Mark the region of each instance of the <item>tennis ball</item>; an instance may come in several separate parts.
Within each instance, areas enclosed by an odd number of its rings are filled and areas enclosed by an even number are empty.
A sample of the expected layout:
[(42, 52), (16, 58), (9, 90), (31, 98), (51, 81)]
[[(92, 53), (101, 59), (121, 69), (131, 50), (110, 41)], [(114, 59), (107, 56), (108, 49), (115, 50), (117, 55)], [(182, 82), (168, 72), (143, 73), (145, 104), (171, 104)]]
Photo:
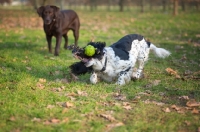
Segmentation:
[(85, 55), (89, 56), (93, 56), (95, 54), (95, 50), (94, 46), (90, 45), (86, 46), (84, 51)]

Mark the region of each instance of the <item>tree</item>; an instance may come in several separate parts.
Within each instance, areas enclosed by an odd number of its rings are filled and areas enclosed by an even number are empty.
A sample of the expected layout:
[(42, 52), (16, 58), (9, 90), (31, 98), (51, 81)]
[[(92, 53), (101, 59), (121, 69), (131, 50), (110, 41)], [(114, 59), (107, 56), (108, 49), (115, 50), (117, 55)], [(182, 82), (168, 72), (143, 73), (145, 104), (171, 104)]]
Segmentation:
[(125, 11), (124, 10), (124, 0), (119, 0), (120, 13), (121, 12)]
[(173, 9), (173, 14), (174, 16), (178, 15), (178, 0), (174, 0), (173, 3), (174, 1), (173, 6), (174, 4)]
[(97, 8), (97, 1), (95, 0), (90, 0), (90, 10), (92, 11)]
[(144, 11), (144, 6), (145, 0), (141, 0), (140, 2), (141, 10), (142, 14)]
[(166, 10), (166, 8), (167, 0), (162, 0), (163, 8), (164, 13)]

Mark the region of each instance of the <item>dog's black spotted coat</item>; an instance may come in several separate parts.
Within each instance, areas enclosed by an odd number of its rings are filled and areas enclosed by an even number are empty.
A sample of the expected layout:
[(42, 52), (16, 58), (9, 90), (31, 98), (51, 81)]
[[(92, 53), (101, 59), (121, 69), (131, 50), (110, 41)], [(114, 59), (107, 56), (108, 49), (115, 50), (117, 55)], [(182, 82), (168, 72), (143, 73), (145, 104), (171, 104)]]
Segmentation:
[[(166, 57), (170, 55), (170, 52), (162, 48), (157, 48), (156, 46), (149, 42), (145, 40), (143, 36), (136, 34), (130, 34), (123, 37), (115, 43), (108, 47), (105, 47), (105, 43), (99, 42), (90, 42), (89, 45), (95, 46), (96, 50), (96, 51), (94, 55), (90, 57), (86, 56), (84, 53), (84, 48), (80, 50), (76, 50), (73, 54), (83, 61), (81, 62), (76, 63), (71, 66), (73, 72), (78, 74), (85, 73), (88, 71), (92, 72), (91, 71), (86, 69), (92, 68), (93, 71), (89, 81), (95, 85), (98, 81), (98, 77), (99, 77), (106, 81), (110, 82), (116, 80), (116, 84), (122, 85), (125, 84), (131, 80), (131, 78), (137, 78), (135, 79), (141, 78), (143, 69), (144, 68), (144, 64), (148, 59), (150, 49), (154, 51), (155, 55), (162, 58)], [(135, 65), (137, 63), (138, 63), (138, 67), (137, 67), (136, 71), (134, 71)], [(79, 67), (83, 67), (83, 69), (81, 68), (76, 68)], [(82, 72), (80, 71), (83, 70)]]
[(110, 46), (111, 47), (112, 47), (114, 51), (116, 56), (117, 56), (121, 59), (124, 60), (128, 60), (129, 58), (129, 52), (131, 49), (132, 44), (133, 40), (137, 40), (141, 41), (144, 37), (140, 35), (136, 34), (132, 34), (125, 36), (115, 43)]

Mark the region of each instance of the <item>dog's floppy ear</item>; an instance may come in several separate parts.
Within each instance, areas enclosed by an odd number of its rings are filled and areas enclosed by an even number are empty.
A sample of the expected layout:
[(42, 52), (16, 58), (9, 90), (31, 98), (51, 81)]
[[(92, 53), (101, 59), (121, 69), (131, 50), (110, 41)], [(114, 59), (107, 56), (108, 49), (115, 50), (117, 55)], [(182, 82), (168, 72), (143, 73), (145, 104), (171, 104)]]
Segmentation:
[(43, 9), (44, 11), (44, 6), (42, 6), (38, 8), (37, 11), (38, 15), (41, 17), (42, 17)]
[(97, 44), (98, 44), (95, 52), (97, 53), (95, 54), (99, 54), (102, 53), (104, 48), (106, 45), (106, 43), (104, 42), (97, 42)]
[(50, 7), (54, 9), (55, 18), (57, 18), (60, 10), (60, 8), (56, 6), (51, 5)]

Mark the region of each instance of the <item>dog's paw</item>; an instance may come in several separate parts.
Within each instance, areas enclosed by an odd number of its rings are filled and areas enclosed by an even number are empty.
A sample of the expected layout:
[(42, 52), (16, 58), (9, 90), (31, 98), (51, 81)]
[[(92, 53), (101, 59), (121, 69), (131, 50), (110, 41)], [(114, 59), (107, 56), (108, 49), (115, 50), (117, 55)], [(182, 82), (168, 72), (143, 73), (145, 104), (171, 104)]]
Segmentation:
[(90, 81), (92, 84), (96, 84), (98, 80), (97, 74), (93, 73), (90, 77)]
[(144, 77), (144, 75), (142, 71), (136, 71), (138, 72), (134, 72), (132, 75), (132, 79), (135, 80), (140, 79)]

